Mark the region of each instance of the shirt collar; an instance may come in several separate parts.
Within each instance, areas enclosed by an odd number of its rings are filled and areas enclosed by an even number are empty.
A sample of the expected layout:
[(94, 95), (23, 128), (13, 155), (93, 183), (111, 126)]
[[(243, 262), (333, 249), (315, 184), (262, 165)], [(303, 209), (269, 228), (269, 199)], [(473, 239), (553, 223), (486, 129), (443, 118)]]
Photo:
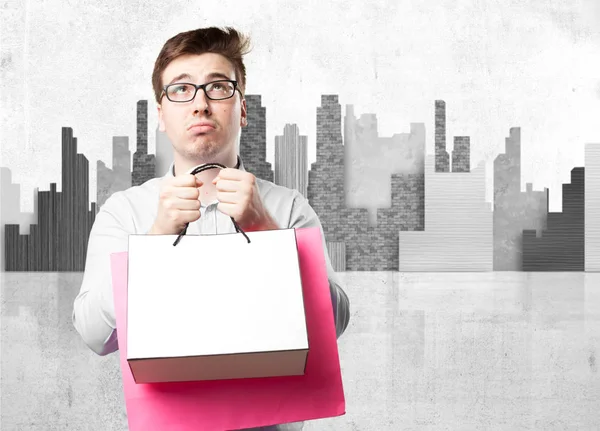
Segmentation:
[[(241, 158), (238, 154), (237, 159), (237, 166), (234, 168), (241, 170), (241, 171), (245, 171), (245, 169)], [(172, 162), (166, 174), (164, 175), (167, 177), (173, 177), (174, 175), (174, 162)]]

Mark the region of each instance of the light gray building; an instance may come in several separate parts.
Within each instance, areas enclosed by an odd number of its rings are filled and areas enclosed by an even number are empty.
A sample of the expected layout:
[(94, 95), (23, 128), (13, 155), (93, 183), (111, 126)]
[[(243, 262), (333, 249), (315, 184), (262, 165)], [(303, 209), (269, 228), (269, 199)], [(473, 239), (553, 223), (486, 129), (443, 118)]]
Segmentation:
[(307, 136), (300, 135), (298, 126), (295, 124), (286, 124), (284, 128), (283, 135), (275, 137), (275, 165), (274, 180), (275, 184), (298, 190), (303, 196), (307, 197), (308, 171)]
[(435, 155), (427, 155), (425, 165), (425, 230), (421, 232), (415, 231), (399, 231), (399, 271), (408, 272), (493, 271), (493, 222), (491, 206), (485, 199), (485, 165), (482, 161), (471, 173), (435, 172)]

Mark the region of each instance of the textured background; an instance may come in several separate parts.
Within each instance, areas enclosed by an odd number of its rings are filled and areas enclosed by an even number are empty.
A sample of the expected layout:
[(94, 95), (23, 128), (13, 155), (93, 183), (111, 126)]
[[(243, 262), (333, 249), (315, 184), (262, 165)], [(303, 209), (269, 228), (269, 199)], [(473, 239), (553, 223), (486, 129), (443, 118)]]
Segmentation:
[[(309, 136), (309, 162), (315, 161), (316, 111), (322, 94), (339, 94), (341, 105), (354, 104), (355, 114), (376, 113), (381, 137), (409, 131), (411, 122), (427, 123), (427, 152), (433, 151), (433, 100), (444, 99), (448, 107), (448, 136), (471, 135), (472, 166), (487, 162), (488, 199), (491, 203), (492, 160), (502, 151), (509, 126), (523, 127), (523, 184), (531, 181), (537, 191), (546, 187), (556, 191), (569, 179), (572, 166), (582, 166), (584, 143), (597, 142), (600, 107), (600, 4), (594, 0), (555, 0), (548, 2), (449, 0), (422, 3), (381, 1), (351, 4), (343, 1), (315, 2), (240, 1), (198, 2), (187, 1), (97, 2), (92, 5), (62, 0), (43, 1), (2, 1), (2, 165), (12, 168), (15, 182), (22, 184), (22, 211), (33, 211), (33, 189), (56, 181), (60, 188), (60, 127), (73, 127), (79, 149), (91, 162), (91, 196), (95, 196), (95, 160), (111, 161), (111, 136), (135, 136), (136, 101), (149, 99), (149, 126), (153, 132), (157, 113), (152, 101), (151, 78), (153, 63), (164, 41), (180, 31), (210, 25), (234, 25), (252, 35), (255, 49), (247, 58), (249, 94), (262, 94), (263, 105), (268, 107), (267, 138), (267, 160), (273, 162), (274, 135), (281, 134), (287, 122), (298, 124), (301, 134)], [(560, 193), (552, 193), (550, 211), (560, 211)], [(154, 152), (154, 133), (149, 134), (149, 151)], [(130, 149), (135, 152), (135, 141), (130, 138)]]

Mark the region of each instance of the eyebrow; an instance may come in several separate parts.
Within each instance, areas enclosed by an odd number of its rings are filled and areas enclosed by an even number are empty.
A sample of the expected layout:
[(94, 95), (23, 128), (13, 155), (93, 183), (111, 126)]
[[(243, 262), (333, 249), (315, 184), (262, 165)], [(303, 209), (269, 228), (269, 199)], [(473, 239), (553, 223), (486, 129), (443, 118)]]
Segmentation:
[[(219, 72), (212, 72), (206, 76), (207, 81), (209, 81), (213, 79), (223, 79), (230, 80), (231, 78), (223, 73)], [(181, 73), (172, 79), (167, 85), (171, 84), (182, 79), (186, 79), (191, 80), (192, 78), (191, 74), (185, 73)]]

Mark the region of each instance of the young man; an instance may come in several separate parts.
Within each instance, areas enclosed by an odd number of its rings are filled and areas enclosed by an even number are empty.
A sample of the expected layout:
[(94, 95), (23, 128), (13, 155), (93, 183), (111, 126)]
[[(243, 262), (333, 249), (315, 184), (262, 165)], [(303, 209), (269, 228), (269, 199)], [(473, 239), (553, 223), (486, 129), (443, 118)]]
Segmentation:
[[(129, 234), (179, 234), (189, 222), (187, 234), (213, 234), (236, 232), (231, 216), (244, 231), (251, 231), (287, 228), (318, 227), (322, 230), (318, 217), (305, 198), (298, 192), (258, 178), (245, 170), (238, 152), (241, 128), (247, 125), (247, 108), (245, 99), (246, 71), (242, 58), (249, 48), (249, 40), (232, 29), (207, 28), (181, 33), (166, 41), (155, 63), (152, 79), (158, 110), (160, 130), (166, 132), (174, 148), (174, 163), (164, 177), (150, 180), (143, 184), (112, 195), (100, 209), (90, 233), (85, 270), (80, 293), (74, 301), (73, 324), (87, 346), (99, 355), (105, 355), (118, 350), (109, 254), (127, 250)], [(349, 302), (333, 270), (323, 241), (331, 292), (337, 337), (345, 331), (349, 320)], [(194, 167), (206, 163), (220, 163), (228, 168), (206, 170), (194, 176), (189, 173)], [(278, 429), (301, 429), (282, 427)]]

